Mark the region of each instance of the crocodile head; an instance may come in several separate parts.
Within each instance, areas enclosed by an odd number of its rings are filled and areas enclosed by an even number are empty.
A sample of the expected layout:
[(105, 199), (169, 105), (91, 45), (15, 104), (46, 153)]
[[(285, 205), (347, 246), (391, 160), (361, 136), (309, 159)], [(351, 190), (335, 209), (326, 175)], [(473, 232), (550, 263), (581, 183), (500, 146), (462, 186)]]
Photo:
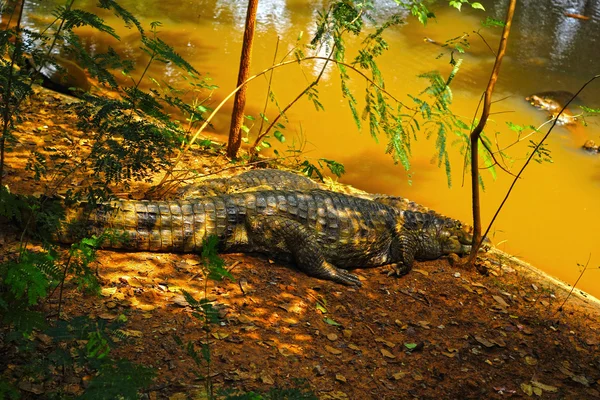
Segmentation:
[(459, 255), (467, 254), (471, 250), (472, 236), (469, 227), (465, 226), (459, 221), (451, 219), (445, 219), (438, 232), (438, 239), (440, 243), (442, 254), (448, 254), (455, 253)]

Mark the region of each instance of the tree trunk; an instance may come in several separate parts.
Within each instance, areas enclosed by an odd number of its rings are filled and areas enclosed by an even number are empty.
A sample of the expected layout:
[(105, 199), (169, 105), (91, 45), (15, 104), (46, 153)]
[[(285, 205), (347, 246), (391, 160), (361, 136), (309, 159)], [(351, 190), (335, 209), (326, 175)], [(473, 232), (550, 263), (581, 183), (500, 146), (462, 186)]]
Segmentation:
[[(247, 11), (246, 21), (238, 75), (237, 86), (241, 85), (248, 79), (255, 25), (258, 0), (249, 0)], [(246, 97), (246, 88), (244, 85), (236, 94), (233, 107), (227, 151), (227, 156), (232, 159), (237, 157), (238, 151), (241, 145), (241, 129), (243, 121)]]
[(466, 264), (473, 264), (475, 260), (483, 239), (481, 236), (481, 213), (479, 183), (479, 156), (478, 147), (481, 135), (489, 117), (492, 100), (492, 94), (497, 81), (502, 61), (505, 54), (517, 0), (510, 0), (507, 11), (504, 28), (502, 34), (494, 66), (485, 92), (483, 110), (478, 124), (470, 135), (471, 171), (472, 201), (473, 223), (473, 238), (471, 252)]

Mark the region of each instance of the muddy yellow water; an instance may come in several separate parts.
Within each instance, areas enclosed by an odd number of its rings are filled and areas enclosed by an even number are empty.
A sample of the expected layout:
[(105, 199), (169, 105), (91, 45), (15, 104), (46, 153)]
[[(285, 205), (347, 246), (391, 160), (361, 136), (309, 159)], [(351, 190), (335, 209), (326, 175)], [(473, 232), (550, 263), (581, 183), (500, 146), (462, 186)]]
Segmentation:
[[(579, 149), (588, 138), (600, 141), (599, 119), (588, 119), (588, 126), (556, 127), (548, 141), (553, 163), (532, 163), (523, 176), (491, 231), (492, 240), (502, 249), (569, 283), (574, 283), (580, 272), (578, 265), (589, 261), (588, 270), (576, 287), (600, 297), (600, 236), (600, 155), (588, 155)], [(470, 187), (463, 170), (463, 159), (458, 146), (451, 148), (452, 188), (448, 188), (446, 174), (433, 160), (435, 138), (428, 140), (422, 135), (412, 143), (411, 170), (406, 171), (385, 154), (385, 137), (376, 144), (367, 131), (359, 132), (340, 93), (338, 73), (334, 67), (328, 67), (318, 91), (325, 111), (317, 112), (311, 102), (302, 99), (288, 113), (285, 144), (277, 146), (279, 151), (302, 150), (301, 159), (332, 159), (344, 164), (347, 172), (340, 180), (367, 191), (404, 196), (448, 215), (468, 221), (471, 217)], [(600, 71), (597, 45), (600, 41), (600, 7), (597, 1), (580, 2), (581, 6), (554, 1), (542, 7), (539, 3), (524, 1), (518, 15), (494, 97), (493, 113), (486, 131), (496, 146), (504, 147), (516, 141), (516, 134), (508, 129), (506, 123), (541, 126), (548, 116), (525, 102), (524, 97), (532, 93), (551, 90), (576, 91), (583, 82)], [(377, 61), (385, 77), (387, 91), (410, 105), (408, 94), (418, 95), (427, 85), (418, 75), (436, 69), (446, 76), (451, 69), (448, 52), (438, 57), (445, 49), (422, 40), (426, 37), (440, 42), (468, 33), (472, 48), (464, 55), (461, 69), (453, 84), (453, 112), (468, 120), (472, 118), (493, 65), (494, 56), (474, 30), (478, 30), (486, 13), (459, 12), (441, 7), (436, 12), (438, 18), (424, 27), (410, 17), (402, 27), (395, 28), (385, 35), (391, 49)], [(175, 46), (197, 69), (210, 75), (220, 88), (213, 93), (210, 103), (214, 106), (235, 86), (245, 13), (245, 2), (209, 0), (197, 1), (131, 3), (132, 11), (138, 13), (146, 24), (153, 20), (163, 21), (159, 36)], [(253, 74), (272, 65), (278, 39), (278, 61), (293, 47), (300, 32), (308, 39), (313, 33), (316, 13), (325, 2), (261, 0), (252, 63)], [(298, 95), (319, 73), (322, 62), (282, 67), (274, 72), (272, 89), (280, 105), (285, 105)], [(484, 225), (488, 223), (514, 178), (499, 170), (497, 179), (484, 172), (485, 191), (482, 196)], [(506, 165), (515, 174), (521, 166), (529, 150), (529, 139), (538, 141), (550, 125), (543, 125), (541, 131), (511, 147)], [(267, 93), (267, 79), (259, 78), (249, 86), (247, 113), (256, 116), (263, 110)], [(209, 134), (224, 140), (228, 129), (230, 104), (216, 118)], [(597, 108), (600, 104), (600, 80), (583, 93), (582, 101)], [(506, 1), (484, 2), (490, 15), (501, 19)], [(135, 44), (125, 42), (118, 45), (120, 51), (136, 59), (143, 59)], [(499, 30), (481, 29), (481, 33), (493, 49), (497, 48)], [(172, 79), (171, 71), (161, 66), (150, 70), (155, 78)], [(396, 9), (393, 1), (381, 1), (379, 13), (382, 17)], [(363, 99), (364, 83), (352, 73), (357, 99)], [(586, 14), (592, 18), (587, 21), (567, 18), (563, 12)], [(348, 56), (354, 55), (359, 42), (348, 38)], [(90, 46), (100, 49), (105, 43), (102, 39), (88, 38)], [(266, 111), (270, 119), (277, 114), (271, 102)], [(127, 40), (128, 31), (120, 30), (121, 35)], [(257, 124), (251, 129), (250, 140), (257, 129)]]

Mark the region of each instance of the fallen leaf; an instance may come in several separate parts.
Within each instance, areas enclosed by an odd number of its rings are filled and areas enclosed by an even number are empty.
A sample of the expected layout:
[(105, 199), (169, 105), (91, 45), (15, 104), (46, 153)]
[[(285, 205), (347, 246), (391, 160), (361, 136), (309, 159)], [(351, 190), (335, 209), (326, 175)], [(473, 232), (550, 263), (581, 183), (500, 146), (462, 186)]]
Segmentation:
[(552, 392), (557, 392), (558, 390), (558, 388), (553, 386), (547, 385), (535, 380), (532, 380), (530, 384), (541, 389), (545, 391)]
[(341, 391), (335, 391), (327, 394), (321, 394), (320, 397), (321, 400), (345, 400), (349, 399), (349, 396), (345, 393)]
[(100, 318), (106, 320), (112, 320), (116, 318), (118, 316), (108, 313), (102, 313), (97, 316)]
[(171, 300), (174, 304), (180, 307), (188, 307), (189, 305), (189, 304), (183, 295), (175, 295)]
[(533, 389), (533, 393), (537, 396), (542, 396), (543, 392), (542, 389), (539, 388), (534, 386), (532, 389)]
[(125, 329), (127, 330), (121, 330), (122, 333), (129, 337), (134, 337), (141, 338), (143, 335), (141, 331), (137, 330)]
[(343, 330), (343, 336), (346, 338), (350, 338), (352, 335), (352, 331), (347, 329), (345, 330)]
[(327, 335), (327, 338), (331, 341), (335, 341), (339, 338), (338, 337), (335, 333), (331, 333)]
[(505, 308), (509, 307), (509, 304), (501, 297), (497, 295), (493, 295), (492, 298), (501, 306)]
[(240, 323), (245, 324), (250, 324), (254, 322), (248, 317), (246, 315), (240, 314), (237, 318)]
[(533, 389), (531, 385), (524, 383), (523, 382), (520, 386), (522, 390), (526, 395), (531, 396), (533, 395)]
[(361, 349), (357, 346), (354, 344), (349, 344), (348, 347), (349, 348), (353, 350), (360, 351)]
[(406, 375), (406, 373), (401, 371), (394, 374), (392, 376), (394, 380), (399, 380), (405, 377)]
[(101, 291), (101, 295), (104, 297), (109, 297), (114, 294), (116, 293), (117, 289), (116, 287), (109, 287), (105, 288), (102, 288)]
[(411, 374), (414, 380), (415, 379), (416, 381), (420, 381), (424, 380), (424, 378), (422, 374), (418, 371), (414, 370)]
[(343, 352), (330, 346), (326, 345), (325, 348), (326, 351), (334, 355), (339, 355)]
[(587, 387), (591, 384), (590, 383), (586, 377), (582, 375), (575, 375), (571, 376), (571, 380), (572, 380), (583, 385)]
[(475, 293), (475, 291), (469, 286), (465, 284), (460, 285), (466, 290), (471, 293)]
[(227, 338), (229, 335), (229, 333), (221, 332), (212, 332), (211, 335), (216, 339), (221, 340)]
[(524, 359), (526, 364), (529, 365), (537, 365), (538, 361), (533, 357), (529, 356), (526, 356)]
[(430, 274), (427, 271), (419, 269), (412, 269), (413, 272), (416, 272), (421, 274), (425, 276), (427, 276)]
[(415, 343), (404, 343), (404, 346), (409, 350), (414, 350), (417, 346), (417, 344)]
[(386, 340), (380, 337), (379, 337), (375, 339), (376, 342), (381, 343), (390, 348), (394, 348), (395, 346), (396, 345), (392, 342)]
[(421, 327), (425, 329), (430, 329), (430, 322), (428, 321), (418, 321), (417, 324)]
[(476, 341), (488, 348), (494, 347), (495, 345), (495, 344), (483, 337), (480, 336), (476, 336), (474, 337)]
[(341, 324), (337, 322), (330, 318), (324, 318), (323, 321), (328, 324), (334, 326), (341, 326)]
[(341, 374), (336, 374), (335, 378), (337, 379), (335, 380), (346, 383), (347, 381), (345, 377)]
[(261, 382), (269, 385), (273, 385), (274, 384), (274, 380), (268, 375), (266, 374), (262, 374), (260, 377)]
[(385, 349), (380, 349), (381, 354), (385, 357), (392, 359), (394, 359), (396, 356), (392, 354), (392, 353)]

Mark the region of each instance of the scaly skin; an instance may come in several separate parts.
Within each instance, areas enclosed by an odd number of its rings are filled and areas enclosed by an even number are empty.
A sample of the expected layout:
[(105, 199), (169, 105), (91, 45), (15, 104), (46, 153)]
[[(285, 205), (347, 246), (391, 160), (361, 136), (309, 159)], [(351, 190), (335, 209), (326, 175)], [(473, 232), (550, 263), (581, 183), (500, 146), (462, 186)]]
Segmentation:
[(184, 199), (196, 198), (251, 190), (298, 190), (315, 189), (319, 187), (317, 183), (305, 176), (286, 171), (274, 169), (256, 169), (241, 173), (233, 177), (209, 179), (196, 184), (191, 184), (183, 187), (177, 193), (177, 198)]
[[(325, 187), (319, 184), (307, 177), (293, 172), (275, 169), (257, 169), (244, 172), (232, 177), (208, 179), (197, 184), (192, 184), (185, 186), (178, 191), (176, 198), (185, 200), (217, 195), (262, 190), (309, 190), (323, 188)], [(425, 207), (401, 197), (382, 194), (361, 194), (355, 196), (374, 201), (394, 207), (406, 210), (422, 212), (429, 212)]]
[(112, 243), (106, 242), (104, 247), (132, 250), (174, 252), (200, 252), (203, 241), (210, 235), (217, 235), (222, 252), (263, 252), (272, 255), (283, 254), (292, 256), (299, 269), (312, 276), (345, 284), (360, 285), (360, 280), (347, 269), (381, 266), (390, 264), (399, 275), (409, 273), (414, 260), (434, 259), (449, 253), (466, 254), (469, 250), (470, 237), (462, 228), (460, 222), (433, 214), (403, 210), (377, 202), (328, 191), (316, 189), (303, 191), (280, 191), (274, 190), (238, 193), (180, 201), (135, 201), (121, 200), (103, 204), (92, 210), (85, 223), (83, 206), (67, 209), (66, 225), (56, 239), (69, 244), (83, 234), (99, 234), (108, 229), (119, 239)]

